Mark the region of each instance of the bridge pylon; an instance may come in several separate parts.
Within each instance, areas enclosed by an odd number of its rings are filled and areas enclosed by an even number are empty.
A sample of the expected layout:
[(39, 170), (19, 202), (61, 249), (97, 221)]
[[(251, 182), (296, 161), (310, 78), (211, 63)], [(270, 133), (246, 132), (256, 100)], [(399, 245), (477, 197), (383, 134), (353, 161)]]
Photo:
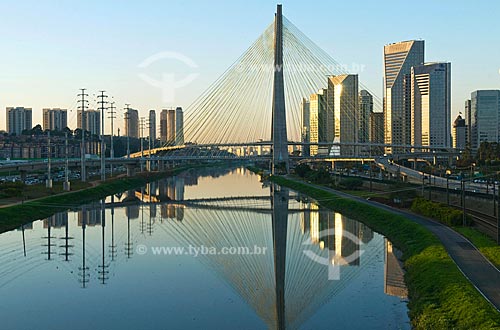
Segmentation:
[(287, 174), (289, 170), (288, 142), (287, 135), (286, 114), (284, 88), (283, 65), (283, 26), (282, 5), (278, 4), (274, 25), (274, 74), (273, 93), (272, 116), (272, 128), (271, 137), (273, 145), (272, 170), (272, 174)]

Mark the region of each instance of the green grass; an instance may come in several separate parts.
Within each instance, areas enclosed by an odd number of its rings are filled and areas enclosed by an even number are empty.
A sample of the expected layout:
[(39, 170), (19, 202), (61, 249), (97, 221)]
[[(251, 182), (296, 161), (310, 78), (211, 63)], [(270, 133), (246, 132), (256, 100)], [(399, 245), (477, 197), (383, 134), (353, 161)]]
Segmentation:
[(332, 193), (281, 177), (274, 176), (270, 179), (278, 184), (300, 191), (314, 198), (322, 205), (339, 212), (346, 216), (366, 224), (376, 231), (384, 235), (398, 248), (403, 252), (403, 258), (406, 272), (405, 279), (409, 292), (409, 310), (412, 326), (416, 329), (500, 329), (500, 315), (479, 293), (466, 279), (449, 256), (443, 246), (435, 236), (423, 227), (403, 217), (378, 208), (348, 199), (342, 198)]
[(492, 262), (495, 266), (500, 268), (500, 247), (493, 239), (486, 235), (473, 228), (467, 227), (454, 227), (453, 229), (457, 231), (470, 240), (480, 251), (486, 258)]

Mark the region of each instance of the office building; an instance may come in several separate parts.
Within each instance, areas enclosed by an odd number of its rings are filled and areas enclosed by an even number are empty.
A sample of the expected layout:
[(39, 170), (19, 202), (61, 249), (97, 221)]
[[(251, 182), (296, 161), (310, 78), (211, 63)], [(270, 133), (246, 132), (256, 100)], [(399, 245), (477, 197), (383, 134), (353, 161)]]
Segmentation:
[[(384, 137), (386, 144), (407, 145), (411, 144), (411, 68), (424, 64), (424, 40), (413, 40), (389, 44), (384, 47), (384, 124), (385, 128)], [(387, 147), (385, 152), (389, 153), (393, 152), (392, 147)]]
[(370, 116), (373, 111), (373, 96), (369, 92), (365, 90), (361, 90), (359, 93), (359, 97), (358, 104), (359, 108), (357, 122), (358, 122), (357, 126), (358, 132), (358, 143), (368, 143), (370, 140)]
[(452, 133), (453, 141), (453, 148), (465, 149), (466, 145), (466, 140), (467, 142), (466, 133), (467, 133), (466, 126), (466, 120), (461, 117), (461, 115), (458, 115), (454, 122), (453, 127)]
[[(304, 98), (303, 97), (302, 104), (302, 113), (301, 120), (302, 118), (301, 127), (301, 141), (304, 143), (309, 143), (310, 141), (310, 103), (308, 99)], [(304, 145), (303, 148), (302, 152), (303, 156), (310, 156), (310, 146), (308, 145)]]
[(148, 123), (149, 133), (148, 135), (152, 145), (154, 145), (156, 140), (156, 111), (152, 109), (152, 110), (149, 111), (149, 119)]
[[(412, 121), (411, 144), (416, 147), (420, 146), (439, 147), (451, 147), (451, 63), (425, 63), (427, 64), (415, 66), (411, 70), (411, 117)], [(425, 150), (425, 148), (415, 148), (418, 150)]]
[[(370, 143), (377, 144), (384, 144), (384, 112), (371, 112), (370, 115), (369, 133), (369, 137)], [(371, 153), (375, 155), (379, 155), (384, 153), (384, 148), (380, 146), (373, 146), (371, 149)]]
[(471, 147), (473, 151), (477, 150), (482, 142), (500, 142), (500, 94), (500, 90), (477, 90), (471, 94)]
[(138, 110), (134, 109), (128, 109), (126, 113), (125, 114), (125, 136), (131, 137), (134, 138), (139, 138), (139, 119)]
[(16, 107), (6, 107), (6, 122), (7, 132), (10, 134), (20, 135), (24, 130), (29, 130), (33, 128), (32, 121), (32, 108)]
[(464, 109), (465, 119), (464, 117), (466, 128), (466, 146), (470, 148), (471, 146), (471, 139), (472, 141), (471, 134), (471, 112), (472, 114), (471, 107), (471, 100), (469, 99), (465, 101), (465, 105)]
[[(316, 93), (311, 94), (309, 100), (309, 127), (310, 131), (309, 138), (309, 142), (312, 143), (325, 142), (326, 140), (325, 122), (326, 100), (326, 92), (323, 88)], [(318, 154), (320, 150), (317, 144), (310, 146), (310, 155), (313, 156)]]
[(334, 90), (328, 92), (331, 96), (333, 92), (334, 130), (334, 142), (347, 143), (339, 148), (332, 148), (331, 153), (337, 156), (340, 151), (340, 155), (355, 155), (358, 149), (353, 145), (348, 145), (350, 143), (357, 143), (357, 137), (358, 101), (359, 96), (358, 89), (358, 75), (349, 74), (330, 76), (329, 78), (328, 88)]
[(43, 126), (44, 130), (61, 131), (67, 127), (67, 109), (51, 108), (44, 108), (43, 111)]

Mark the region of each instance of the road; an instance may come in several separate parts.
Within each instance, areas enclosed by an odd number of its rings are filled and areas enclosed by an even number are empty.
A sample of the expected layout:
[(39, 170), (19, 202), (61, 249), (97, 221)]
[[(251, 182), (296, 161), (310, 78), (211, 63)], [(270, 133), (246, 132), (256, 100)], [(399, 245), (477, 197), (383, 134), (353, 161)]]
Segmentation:
[[(405, 176), (409, 182), (420, 184), (422, 184), (422, 177), (425, 176), (425, 184), (429, 185), (429, 178), (431, 181), (431, 185), (446, 188), (447, 184), (447, 179), (443, 177), (432, 175), (422, 173), (422, 172), (390, 162), (388, 157), (379, 157), (375, 159), (375, 163), (381, 168), (393, 174), (399, 173)], [(477, 193), (493, 194), (493, 186), (491, 183), (486, 189), (486, 184), (475, 183), (467, 181), (465, 190)], [(461, 190), (461, 180), (448, 179), (449, 190)], [(494, 187), (498, 189), (498, 184)]]

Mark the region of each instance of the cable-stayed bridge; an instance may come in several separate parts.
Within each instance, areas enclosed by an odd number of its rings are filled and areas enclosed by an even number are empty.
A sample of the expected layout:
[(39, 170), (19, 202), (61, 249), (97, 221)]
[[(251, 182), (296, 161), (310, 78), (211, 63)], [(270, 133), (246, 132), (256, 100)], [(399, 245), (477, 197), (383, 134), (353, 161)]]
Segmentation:
[[(173, 157), (177, 159), (194, 157), (207, 158), (199, 154), (201, 149), (213, 158), (228, 159), (228, 153), (237, 157), (247, 158), (252, 156), (272, 160), (274, 165), (282, 162), (282, 170), (287, 171), (289, 155), (294, 155), (301, 158), (311, 158), (305, 150), (311, 148), (324, 151), (313, 158), (328, 158), (357, 159), (364, 156), (372, 158), (387, 147), (407, 153), (418, 150), (418, 146), (375, 143), (367, 141), (349, 140), (330, 137), (331, 141), (312, 141), (304, 140), (304, 118), (302, 118), (303, 103), (311, 94), (320, 91), (327, 94), (328, 77), (347, 75), (345, 68), (319, 47), (282, 14), (282, 6), (278, 5), (275, 19), (243, 54), (202, 94), (186, 109), (183, 129), (174, 140), (161, 147), (132, 154), (132, 158), (153, 156), (160, 157)], [(337, 130), (338, 114), (334, 113), (333, 104), (324, 104), (327, 109), (326, 118), (316, 118), (316, 125), (331, 125), (336, 127), (323, 129)], [(381, 112), (383, 107), (381, 99), (360, 82), (359, 89), (367, 90), (373, 97), (373, 107), (376, 112)], [(342, 113), (343, 121), (358, 122), (360, 114), (356, 111), (336, 110)], [(358, 109), (358, 96), (343, 101), (351, 109)], [(352, 136), (357, 136), (360, 130), (368, 130), (368, 124), (361, 128), (353, 125), (349, 128), (339, 125), (340, 129), (355, 130)], [(427, 152), (434, 150), (442, 152), (453, 151), (440, 147), (424, 147)], [(383, 134), (384, 129), (383, 124), (373, 125), (371, 129)], [(366, 136), (369, 132), (360, 132)]]

